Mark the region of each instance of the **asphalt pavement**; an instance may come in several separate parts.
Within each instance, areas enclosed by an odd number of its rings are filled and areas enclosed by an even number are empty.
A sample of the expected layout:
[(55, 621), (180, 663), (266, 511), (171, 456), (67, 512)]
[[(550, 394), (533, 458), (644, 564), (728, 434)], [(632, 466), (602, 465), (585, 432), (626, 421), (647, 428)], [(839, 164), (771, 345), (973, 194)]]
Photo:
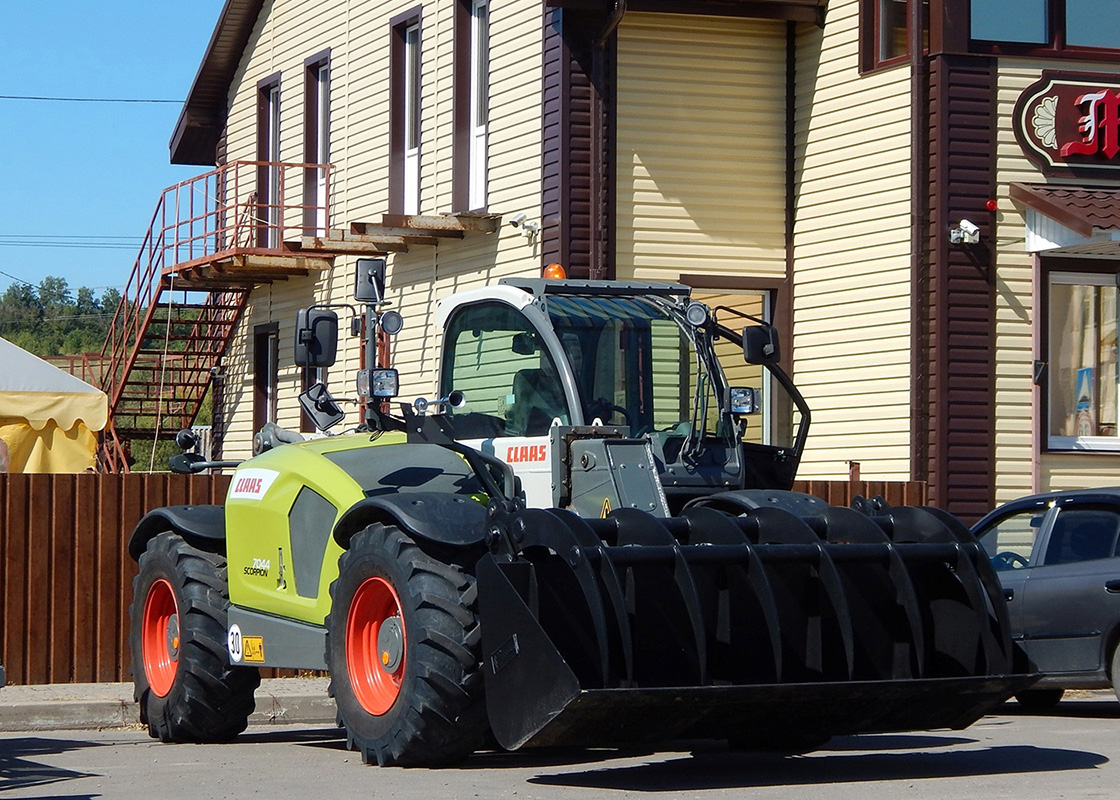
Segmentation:
[[(64, 730), (91, 730), (139, 726), (139, 707), (133, 698), (133, 685), (129, 683), (74, 683), (24, 686), (7, 685), (0, 689), (0, 732), (14, 732)], [(329, 678), (289, 678), (265, 679), (256, 693), (256, 709), (250, 718), (250, 725), (275, 725), (292, 723), (335, 724), (335, 701), (327, 695)]]

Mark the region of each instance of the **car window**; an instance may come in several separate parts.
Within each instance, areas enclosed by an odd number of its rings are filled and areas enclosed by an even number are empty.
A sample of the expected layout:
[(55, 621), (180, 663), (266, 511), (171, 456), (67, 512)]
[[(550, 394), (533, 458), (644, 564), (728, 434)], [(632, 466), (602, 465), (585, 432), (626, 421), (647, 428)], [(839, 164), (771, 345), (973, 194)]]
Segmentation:
[(995, 522), (979, 534), (979, 540), (997, 570), (1019, 568), (1028, 566), (1034, 542), (1048, 509), (1040, 508), (1011, 515)]
[(1120, 516), (1114, 511), (1106, 509), (1087, 509), (1067, 508), (1059, 511), (1046, 551), (1045, 565), (1075, 563), (1111, 557), (1117, 553), (1117, 535), (1120, 530)]

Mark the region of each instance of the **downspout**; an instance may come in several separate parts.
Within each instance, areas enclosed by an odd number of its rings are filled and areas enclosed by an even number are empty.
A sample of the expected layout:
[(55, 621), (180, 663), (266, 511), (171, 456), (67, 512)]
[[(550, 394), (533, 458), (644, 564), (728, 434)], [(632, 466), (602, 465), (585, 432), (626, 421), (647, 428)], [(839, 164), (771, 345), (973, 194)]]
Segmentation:
[(908, 25), (911, 74), (911, 173), (910, 177), (911, 233), (911, 427), (911, 477), (915, 480), (929, 480), (930, 453), (929, 448), (929, 365), (927, 341), (929, 334), (929, 293), (926, 280), (928, 274), (927, 249), (929, 209), (929, 155), (928, 140), (930, 129), (929, 100), (929, 72), (923, 33), (927, 29), (926, 4), (920, 0), (910, 0)]
[(594, 46), (599, 50), (603, 50), (620, 24), (627, 10), (627, 0), (616, 0), (612, 14), (610, 18), (605, 26), (595, 39)]

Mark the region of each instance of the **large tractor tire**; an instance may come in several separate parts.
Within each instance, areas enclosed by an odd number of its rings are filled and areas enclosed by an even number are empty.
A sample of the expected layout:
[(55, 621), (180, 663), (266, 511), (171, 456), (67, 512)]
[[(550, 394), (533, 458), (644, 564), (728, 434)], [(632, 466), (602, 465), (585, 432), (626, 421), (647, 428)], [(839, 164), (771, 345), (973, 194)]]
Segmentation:
[(360, 751), (365, 764), (408, 766), (432, 766), (457, 762), (481, 745), (486, 728), (480, 665), (480, 635), (476, 612), (476, 580), (457, 566), (431, 558), (396, 527), (374, 524), (354, 536), (339, 562), (339, 576), (331, 587), (332, 609), (327, 619), (327, 660), (332, 678), (331, 693), (336, 699), (340, 724), (346, 728), (349, 748)]
[(225, 557), (194, 548), (176, 534), (165, 532), (153, 538), (139, 560), (139, 573), (134, 582), (130, 637), (135, 694), (142, 722), (147, 724), (150, 735), (165, 742), (226, 742), (244, 730), (254, 707), (254, 693), (261, 681), (257, 668), (229, 665), (226, 642), (227, 618), (229, 603)]

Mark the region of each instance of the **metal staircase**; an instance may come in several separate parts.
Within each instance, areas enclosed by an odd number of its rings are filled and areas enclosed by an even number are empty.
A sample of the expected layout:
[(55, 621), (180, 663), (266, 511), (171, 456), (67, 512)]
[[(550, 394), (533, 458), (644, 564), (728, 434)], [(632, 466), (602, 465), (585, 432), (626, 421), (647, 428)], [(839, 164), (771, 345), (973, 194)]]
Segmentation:
[[(303, 176), (329, 171), (328, 165), (235, 162), (164, 190), (108, 332), (99, 361), (103, 365), (100, 384), (110, 400), (109, 424), (102, 438), (101, 469), (110, 472), (129, 472), (129, 443), (135, 439), (166, 440), (194, 422), (254, 286), (330, 267), (331, 257), (298, 252), (301, 237), (327, 217), (326, 196), (321, 194), (321, 205), (285, 204), (285, 176), (295, 175), (288, 183), (303, 191)], [(257, 186), (267, 180), (270, 191), (258, 193)]]

